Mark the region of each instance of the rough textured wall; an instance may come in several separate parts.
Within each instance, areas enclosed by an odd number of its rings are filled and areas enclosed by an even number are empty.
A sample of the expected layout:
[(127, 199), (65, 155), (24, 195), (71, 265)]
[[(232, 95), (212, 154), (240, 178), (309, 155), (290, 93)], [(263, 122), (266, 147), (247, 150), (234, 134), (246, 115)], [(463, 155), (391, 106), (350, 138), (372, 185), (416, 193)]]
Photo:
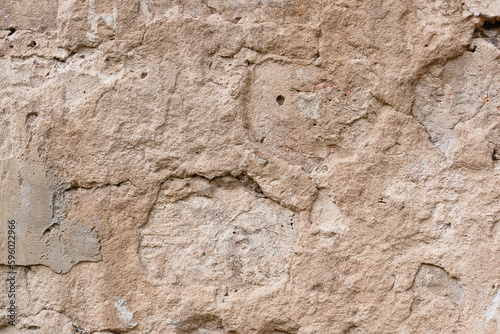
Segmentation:
[[(238, 334), (443, 333), (500, 333), (500, 48), (500, 3), (496, 0), (227, 0), (3, 0), (0, 7), (0, 276), (7, 281), (0, 297), (0, 333), (107, 333)], [(9, 266), (9, 238), (11, 227), (15, 232), (15, 267)], [(13, 300), (16, 306), (14, 327), (7, 309)], [(13, 274), (15, 297), (9, 296)]]

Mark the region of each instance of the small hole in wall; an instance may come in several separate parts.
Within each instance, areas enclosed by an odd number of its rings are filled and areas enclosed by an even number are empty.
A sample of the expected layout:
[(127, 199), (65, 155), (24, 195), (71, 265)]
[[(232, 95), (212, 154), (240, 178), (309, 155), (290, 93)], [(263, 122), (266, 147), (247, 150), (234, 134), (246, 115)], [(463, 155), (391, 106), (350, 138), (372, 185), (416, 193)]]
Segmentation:
[(144, 72), (141, 74), (141, 79), (143, 79), (147, 77), (148, 75), (148, 73)]
[(500, 31), (500, 21), (496, 18), (483, 18), (484, 22), (480, 26), (476, 27), (476, 29), (473, 33), (473, 38), (478, 39), (482, 39), (485, 41), (489, 42), (494, 45), (498, 48), (499, 47)]
[(34, 41), (33, 41), (27, 46), (30, 47), (34, 47), (38, 44)]
[(495, 161), (499, 161), (500, 159), (500, 151), (499, 149), (495, 149), (493, 152), (492, 157), (494, 162)]
[(497, 21), (497, 19), (491, 19), (489, 20), (484, 22), (483, 26), (480, 28), (481, 30), (490, 32), (490, 34), (498, 34), (498, 32), (500, 29), (500, 21)]
[(26, 115), (26, 124), (29, 126), (33, 124), (38, 116), (38, 113), (34, 112), (31, 112)]
[(11, 27), (10, 29), (9, 27), (9, 31), (10, 31), (8, 35), (6, 36), (10, 36), (13, 35), (16, 31), (16, 29)]
[(285, 101), (285, 97), (281, 95), (280, 95), (276, 98), (276, 101), (279, 105), (283, 105)]

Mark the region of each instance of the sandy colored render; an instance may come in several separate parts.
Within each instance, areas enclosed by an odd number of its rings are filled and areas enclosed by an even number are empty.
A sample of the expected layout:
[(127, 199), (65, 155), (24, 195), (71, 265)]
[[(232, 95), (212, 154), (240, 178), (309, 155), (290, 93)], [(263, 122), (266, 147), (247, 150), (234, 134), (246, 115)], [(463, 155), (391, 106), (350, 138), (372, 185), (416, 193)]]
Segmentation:
[[(0, 277), (6, 284), (0, 295), (0, 333), (13, 334), (259, 334), (500, 333), (500, 1), (491, 0), (4, 0), (0, 1)], [(10, 220), (16, 223), (16, 322), (9, 325), (8, 233)]]

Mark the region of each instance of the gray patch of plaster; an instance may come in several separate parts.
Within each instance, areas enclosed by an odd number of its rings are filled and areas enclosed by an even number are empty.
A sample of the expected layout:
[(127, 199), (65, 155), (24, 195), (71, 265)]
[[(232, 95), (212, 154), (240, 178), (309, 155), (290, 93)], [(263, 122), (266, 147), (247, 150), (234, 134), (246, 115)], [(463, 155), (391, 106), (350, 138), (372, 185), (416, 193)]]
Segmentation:
[(486, 321), (490, 321), (494, 319), (497, 313), (500, 306), (500, 289), (495, 295), (491, 303), (488, 307), (485, 314), (486, 320)]
[[(15, 231), (16, 265), (46, 265), (59, 274), (67, 272), (77, 263), (83, 261), (99, 261), (101, 257), (99, 251), (100, 246), (96, 234), (91, 228), (83, 226), (74, 221), (53, 217), (53, 202), (54, 192), (46, 175), (44, 167), (40, 164), (32, 162), (20, 161), (14, 158), (0, 160), (0, 213), (1, 225), (0, 249), (7, 249), (7, 233), (9, 220), (15, 220)], [(0, 259), (1, 263), (7, 264), (7, 252), (1, 252)]]
[(333, 244), (344, 232), (347, 228), (342, 224), (341, 213), (337, 205), (332, 201), (330, 197), (319, 191), (317, 198), (313, 204), (311, 215), (312, 222), (316, 228), (316, 232), (323, 241)]
[(466, 52), (461, 56), (448, 62), (444, 66), (437, 65), (421, 78), (415, 88), (415, 102), (413, 106), (412, 113), (415, 117), (426, 129), (430, 137), (431, 142), (441, 151), (445, 154), (449, 154), (448, 150), (457, 139), (455, 128), (457, 124), (466, 122), (473, 119), (492, 106), (496, 106), (500, 100), (498, 94), (498, 74), (494, 74), (498, 71), (497, 59), (499, 52), (493, 45), (480, 39), (475, 39), (473, 44), (477, 47), (475, 52)]
[(305, 118), (312, 119), (318, 119), (320, 115), (319, 115), (321, 100), (321, 95), (316, 93), (312, 94), (300, 93), (298, 100), (298, 107), (301, 112)]
[(133, 319), (133, 318), (135, 311), (130, 311), (130, 310), (127, 304), (127, 301), (123, 299), (118, 299), (115, 303), (114, 305), (116, 309), (121, 322), (130, 329), (136, 327), (138, 323)]
[(458, 280), (452, 277), (442, 268), (434, 265), (426, 264), (422, 264), (418, 270), (414, 280), (413, 289), (417, 295), (423, 298), (427, 298), (435, 296), (439, 296), (449, 298), (453, 303), (457, 304), (461, 302), (463, 298), (463, 291), (459, 284)]

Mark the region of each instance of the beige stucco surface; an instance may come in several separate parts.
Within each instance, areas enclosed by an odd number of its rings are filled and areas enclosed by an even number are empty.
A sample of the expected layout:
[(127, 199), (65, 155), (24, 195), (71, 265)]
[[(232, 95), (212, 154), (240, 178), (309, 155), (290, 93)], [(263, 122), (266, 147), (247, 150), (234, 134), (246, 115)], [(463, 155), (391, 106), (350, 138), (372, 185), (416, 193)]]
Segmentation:
[(392, 0), (230, 0), (43, 0), (7, 0), (0, 3), (0, 263), (0, 277), (8, 277), (7, 238), (8, 220), (16, 220), (17, 320), (14, 327), (7, 323), (8, 292), (0, 293), (0, 333), (312, 334), (361, 333), (498, 333), (500, 329), (500, 58), (500, 7), (496, 1)]

